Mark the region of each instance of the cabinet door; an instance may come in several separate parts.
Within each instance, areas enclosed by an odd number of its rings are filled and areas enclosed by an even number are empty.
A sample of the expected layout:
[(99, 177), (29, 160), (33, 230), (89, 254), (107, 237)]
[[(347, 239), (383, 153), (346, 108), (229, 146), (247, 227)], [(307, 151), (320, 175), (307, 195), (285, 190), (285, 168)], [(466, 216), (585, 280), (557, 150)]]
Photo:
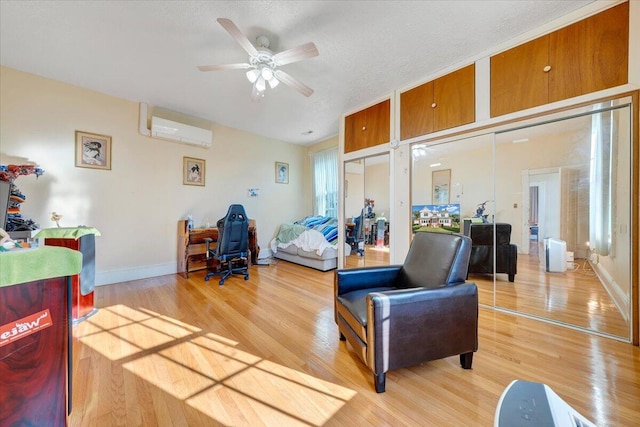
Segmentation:
[(545, 104), (548, 102), (548, 75), (544, 68), (548, 65), (548, 56), (549, 36), (547, 35), (523, 44), (491, 57), (490, 64), (490, 83), (491, 87), (490, 106), (490, 116), (494, 117), (521, 110)]
[(455, 127), (474, 122), (475, 120), (475, 63), (441, 77), (434, 81), (433, 94), (434, 130), (438, 131)]
[(390, 141), (390, 100), (386, 100), (363, 110), (355, 113), (345, 118), (345, 153), (356, 151), (360, 149), (376, 146)]
[(430, 133), (434, 131), (433, 107), (434, 91), (434, 86), (433, 82), (428, 82), (400, 94), (400, 128), (401, 140), (403, 140)]
[(629, 3), (624, 3), (554, 32), (550, 34), (549, 62), (552, 67), (549, 77), (549, 103), (621, 85), (628, 83), (629, 27)]
[(362, 110), (345, 117), (345, 152), (355, 151), (365, 147), (365, 139), (363, 133), (366, 128), (366, 110)]

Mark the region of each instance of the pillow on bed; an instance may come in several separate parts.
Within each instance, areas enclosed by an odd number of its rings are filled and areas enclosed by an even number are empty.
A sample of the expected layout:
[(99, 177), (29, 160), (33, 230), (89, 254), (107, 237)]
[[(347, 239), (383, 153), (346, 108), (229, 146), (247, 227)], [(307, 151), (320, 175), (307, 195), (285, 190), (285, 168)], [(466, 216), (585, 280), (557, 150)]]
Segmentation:
[(308, 216), (294, 223), (298, 224), (311, 228), (318, 225), (324, 224), (332, 220), (332, 217), (316, 216)]
[(329, 223), (312, 227), (316, 230), (322, 233), (327, 241), (333, 244), (333, 241), (337, 240), (338, 236), (338, 229), (337, 224)]

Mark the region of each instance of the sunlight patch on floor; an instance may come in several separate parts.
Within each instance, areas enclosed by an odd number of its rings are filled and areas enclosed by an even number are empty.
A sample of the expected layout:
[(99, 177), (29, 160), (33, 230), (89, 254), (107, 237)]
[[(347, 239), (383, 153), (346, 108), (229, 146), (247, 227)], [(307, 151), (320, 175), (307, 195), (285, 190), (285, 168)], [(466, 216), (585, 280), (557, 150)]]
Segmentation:
[(121, 363), (123, 368), (171, 396), (180, 400), (218, 422), (230, 425), (242, 420), (249, 424), (254, 420), (266, 425), (323, 425), (348, 401), (355, 395), (354, 391), (277, 364), (238, 349), (235, 341), (206, 332), (196, 327), (145, 309), (135, 309), (122, 304), (99, 309), (96, 315), (79, 325), (76, 331), (80, 341), (115, 363)]

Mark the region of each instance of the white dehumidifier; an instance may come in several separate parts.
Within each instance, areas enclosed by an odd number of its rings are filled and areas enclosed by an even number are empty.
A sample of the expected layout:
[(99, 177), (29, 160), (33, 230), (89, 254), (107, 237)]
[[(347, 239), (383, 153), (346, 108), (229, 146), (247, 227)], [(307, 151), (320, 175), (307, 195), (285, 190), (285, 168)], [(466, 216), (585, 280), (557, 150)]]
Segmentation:
[(552, 238), (544, 238), (545, 258), (545, 271), (552, 272), (565, 273), (567, 265), (566, 260), (566, 243), (565, 241)]

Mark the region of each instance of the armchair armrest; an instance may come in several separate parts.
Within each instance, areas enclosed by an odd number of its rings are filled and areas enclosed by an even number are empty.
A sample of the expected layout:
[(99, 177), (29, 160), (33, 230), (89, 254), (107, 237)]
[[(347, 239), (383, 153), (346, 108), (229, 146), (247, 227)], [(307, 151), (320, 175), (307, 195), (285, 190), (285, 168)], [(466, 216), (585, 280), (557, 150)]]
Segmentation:
[(471, 296), (477, 299), (477, 287), (475, 283), (467, 282), (459, 284), (434, 288), (418, 287), (414, 288), (398, 289), (380, 292), (373, 292), (368, 294), (367, 298), (371, 299), (373, 304), (397, 305), (404, 304), (423, 304), (431, 301), (436, 302), (439, 300), (444, 300), (452, 305), (456, 303), (455, 299)]
[(382, 287), (389, 287), (393, 286), (396, 278), (402, 266), (400, 265), (393, 265), (389, 266), (366, 267), (350, 269), (336, 270), (334, 278), (335, 296), (358, 290)]
[[(413, 288), (371, 293), (367, 295), (367, 340), (372, 340), (367, 344), (375, 346), (375, 354), (386, 354), (386, 358), (376, 359), (374, 372), (381, 372), (401, 366), (406, 366), (453, 355), (476, 351), (478, 346), (477, 332), (478, 312), (478, 298), (476, 283), (465, 282), (461, 284), (437, 288)], [(393, 356), (383, 350), (394, 348)], [(428, 338), (428, 345), (415, 345), (423, 342)]]

